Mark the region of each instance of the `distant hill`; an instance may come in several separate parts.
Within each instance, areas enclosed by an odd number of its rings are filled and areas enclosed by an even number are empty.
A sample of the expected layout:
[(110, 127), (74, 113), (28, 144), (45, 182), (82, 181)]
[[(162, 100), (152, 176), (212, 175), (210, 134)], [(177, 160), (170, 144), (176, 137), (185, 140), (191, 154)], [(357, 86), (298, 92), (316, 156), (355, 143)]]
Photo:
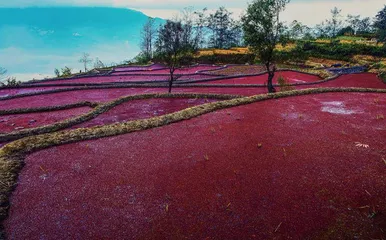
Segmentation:
[[(32, 8), (0, 8), (0, 66), (6, 67), (10, 73), (51, 73), (54, 66), (61, 67), (68, 65), (74, 68), (79, 68), (76, 57), (85, 51), (107, 63), (116, 62), (131, 58), (137, 54), (139, 50), (138, 46), (141, 28), (148, 18), (144, 13), (129, 9), (97, 7), (95, 8), (87, 7), (54, 7), (41, 8), (36, 7)], [(161, 24), (164, 20), (156, 19), (157, 24)]]

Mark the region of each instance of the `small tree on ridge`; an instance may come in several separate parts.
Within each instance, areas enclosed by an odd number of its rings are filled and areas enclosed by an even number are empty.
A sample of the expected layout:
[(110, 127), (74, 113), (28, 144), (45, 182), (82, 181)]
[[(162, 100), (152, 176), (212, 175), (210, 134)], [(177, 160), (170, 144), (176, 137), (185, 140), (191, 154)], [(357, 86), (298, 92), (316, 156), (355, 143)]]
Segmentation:
[(170, 74), (169, 85), (169, 94), (171, 91), (174, 79), (174, 74), (175, 70), (181, 67), (190, 63), (190, 52), (191, 46), (185, 43), (183, 38), (184, 34), (184, 30), (183, 25), (179, 22), (175, 22), (168, 20), (165, 25), (161, 27), (158, 34), (158, 38), (156, 42), (156, 60), (161, 62), (168, 66)]
[(272, 82), (275, 74), (276, 68), (273, 64), (277, 59), (277, 56), (274, 51), (277, 44), (281, 43), (285, 45), (286, 39), (283, 34), (285, 28), (282, 22), (280, 22), (280, 14), (284, 9), (289, 0), (254, 0), (248, 7), (246, 13), (242, 18), (243, 28), (245, 36), (245, 41), (255, 55), (257, 55), (264, 64), (268, 73), (268, 92), (271, 93), (276, 91)]
[(92, 63), (92, 59), (90, 58), (90, 54), (88, 53), (83, 53), (81, 59), (80, 57), (79, 62), (84, 64), (84, 71), (87, 72), (87, 68), (90, 63)]

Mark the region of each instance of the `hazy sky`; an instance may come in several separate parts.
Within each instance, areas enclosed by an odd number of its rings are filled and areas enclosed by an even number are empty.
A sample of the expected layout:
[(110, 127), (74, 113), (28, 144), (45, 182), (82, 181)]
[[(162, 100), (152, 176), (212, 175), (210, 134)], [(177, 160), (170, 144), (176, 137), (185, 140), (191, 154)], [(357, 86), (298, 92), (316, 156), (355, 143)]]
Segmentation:
[[(247, 5), (248, 0), (159, 0), (10, 0), (12, 1), (0, 0), (0, 7), (17, 7), (40, 6), (100, 6), (123, 7), (137, 9), (153, 17), (172, 18), (181, 9), (188, 6), (192, 6), (199, 10), (207, 6), (210, 9), (214, 9), (220, 6), (224, 6), (232, 11), (237, 15), (241, 14)], [(386, 3), (385, 0), (298, 0), (292, 0), (282, 17), (286, 21), (298, 20), (308, 25), (315, 25), (328, 17), (330, 9), (336, 6), (342, 9), (342, 15), (345, 16), (348, 14), (359, 14), (368, 17), (374, 17), (378, 11), (380, 11)]]

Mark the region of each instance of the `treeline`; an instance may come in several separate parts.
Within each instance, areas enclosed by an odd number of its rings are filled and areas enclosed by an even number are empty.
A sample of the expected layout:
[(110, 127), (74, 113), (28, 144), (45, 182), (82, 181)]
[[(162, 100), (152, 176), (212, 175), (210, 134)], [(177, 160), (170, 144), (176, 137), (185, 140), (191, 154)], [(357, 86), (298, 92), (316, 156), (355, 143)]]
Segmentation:
[[(234, 19), (233, 14), (224, 7), (221, 7), (210, 14), (206, 8), (197, 12), (192, 8), (185, 8), (176, 19), (172, 21), (181, 25), (178, 30), (180, 33), (178, 37), (181, 38), (181, 44), (189, 51), (194, 52), (201, 48), (216, 48), (223, 49), (240, 46), (244, 46), (242, 25), (240, 21)], [(147, 62), (154, 57), (154, 55), (157, 51), (157, 42), (159, 42), (159, 38), (160, 32), (163, 26), (156, 26), (154, 18), (148, 18), (148, 21), (145, 23), (141, 32), (141, 38), (140, 47), (142, 51), (136, 58), (136, 62)], [(171, 21), (167, 21), (166, 26)]]
[[(223, 62), (242, 63), (253, 62), (256, 58), (265, 66), (268, 73), (268, 92), (275, 92), (272, 82), (276, 69), (275, 63), (284, 59), (301, 60), (311, 56), (318, 56), (330, 58), (349, 58), (356, 54), (370, 54), (374, 56), (384, 56), (386, 47), (368, 46), (364, 44), (341, 44), (335, 39), (338, 35), (369, 36), (377, 38), (377, 43), (386, 41), (386, 5), (375, 17), (374, 22), (369, 18), (363, 18), (359, 16), (350, 15), (344, 20), (341, 14), (341, 10), (337, 8), (332, 9), (330, 17), (313, 28), (307, 26), (298, 21), (294, 21), (288, 25), (280, 21), (280, 14), (291, 0), (254, 0), (248, 7), (245, 14), (238, 21), (231, 17), (233, 13), (222, 7), (211, 13), (206, 9), (195, 11), (191, 8), (186, 8), (176, 19), (167, 21), (164, 25), (156, 26), (154, 19), (149, 18), (141, 33), (141, 53), (136, 59), (137, 63), (148, 63), (151, 59), (165, 64), (170, 69), (169, 92), (171, 92), (173, 81), (175, 80), (174, 71), (184, 65), (188, 65), (193, 62), (195, 52), (201, 48), (216, 48), (223, 49), (245, 45), (250, 49), (251, 54), (226, 55), (224, 59), (218, 59), (219, 56), (204, 56), (204, 61), (213, 62)], [(284, 46), (291, 42), (297, 43), (295, 49), (288, 51), (279, 51), (276, 48), (278, 44)], [(329, 45), (312, 42), (317, 38), (330, 38)]]

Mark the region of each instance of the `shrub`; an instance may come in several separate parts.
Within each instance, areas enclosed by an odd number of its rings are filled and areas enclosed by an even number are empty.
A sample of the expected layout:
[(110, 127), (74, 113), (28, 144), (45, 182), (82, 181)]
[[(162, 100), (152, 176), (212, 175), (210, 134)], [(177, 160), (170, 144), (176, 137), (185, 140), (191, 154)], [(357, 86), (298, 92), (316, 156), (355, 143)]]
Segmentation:
[(378, 73), (378, 77), (386, 84), (386, 71), (382, 71)]
[(56, 68), (55, 67), (54, 73), (56, 77), (60, 77), (60, 71)]
[(278, 78), (278, 82), (280, 87), (280, 91), (282, 92), (295, 90), (295, 87), (291, 86), (288, 82), (286, 78), (281, 75)]
[(141, 53), (138, 54), (133, 60), (134, 63), (140, 65), (145, 65), (149, 64), (149, 63), (151, 59), (145, 54), (141, 52)]
[(318, 42), (302, 41), (298, 42), (296, 47), (297, 51), (303, 51), (309, 56), (320, 58), (323, 58), (339, 60), (350, 61), (354, 55), (370, 55), (379, 57), (386, 56), (386, 47), (381, 47), (373, 46), (362, 44), (347, 44), (339, 43), (339, 40), (336, 40), (328, 43)]
[(16, 78), (12, 77), (10, 77), (6, 79), (5, 82), (6, 83), (1, 83), (1, 86), (4, 87), (15, 87), (20, 85), (21, 83), (21, 82), (16, 80)]
[(66, 67), (61, 69), (62, 73), (62, 75), (60, 76), (64, 77), (68, 77), (72, 75), (72, 69), (66, 66)]

